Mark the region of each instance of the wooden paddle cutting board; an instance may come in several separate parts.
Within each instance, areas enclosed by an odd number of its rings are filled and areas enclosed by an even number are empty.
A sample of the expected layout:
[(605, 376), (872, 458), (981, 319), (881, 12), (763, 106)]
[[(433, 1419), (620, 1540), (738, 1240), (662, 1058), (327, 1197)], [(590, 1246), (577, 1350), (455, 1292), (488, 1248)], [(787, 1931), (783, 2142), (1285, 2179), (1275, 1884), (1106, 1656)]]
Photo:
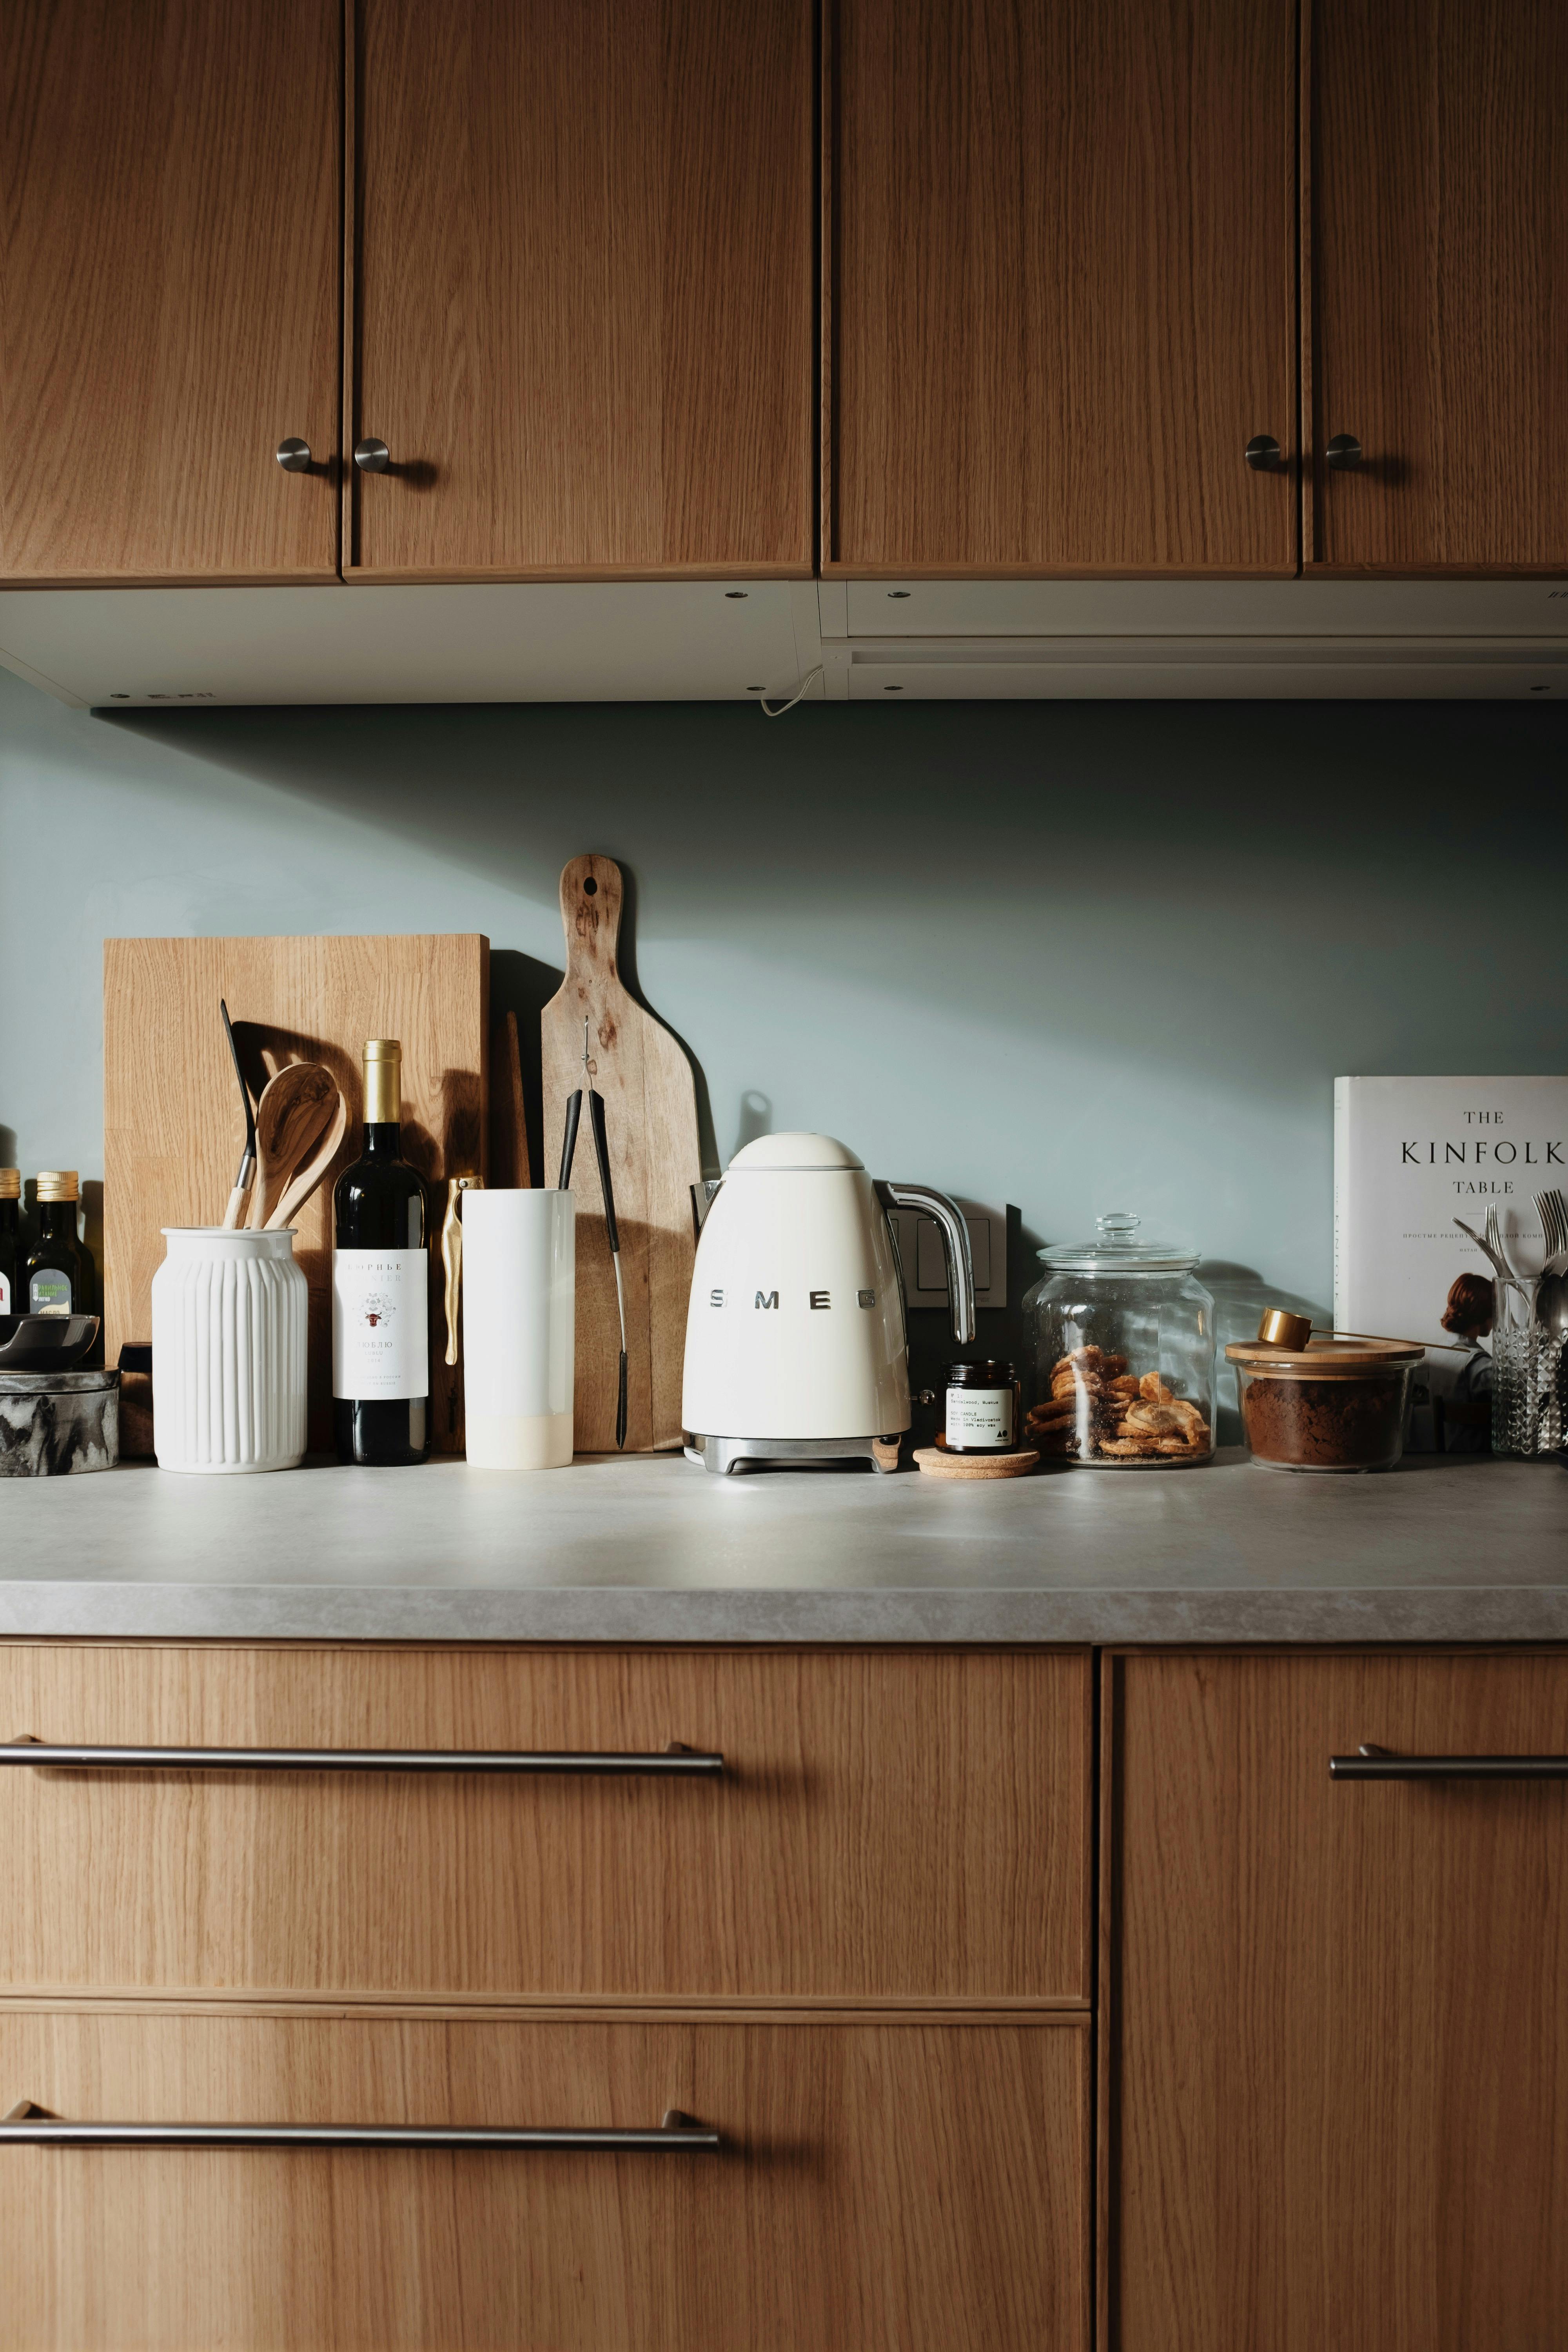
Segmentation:
[[(687, 1307), (696, 1251), (692, 1189), (701, 1173), (695, 1084), (691, 1066), (679, 1040), (628, 993), (618, 974), (617, 955), (624, 899), (621, 872), (612, 859), (589, 854), (567, 864), (560, 886), (567, 962), (563, 986), (542, 1013), (544, 1178), (552, 1185), (558, 1176), (567, 1098), (584, 1082), (584, 1017), (587, 1017), (595, 1087), (604, 1097), (611, 1176), (620, 1235), (628, 1356), (627, 1452), (657, 1451), (681, 1444), (681, 1386)], [(571, 1182), (576, 1204), (575, 1447), (584, 1453), (615, 1450), (619, 1335), (616, 1288), (589, 1118), (584, 1108)]]

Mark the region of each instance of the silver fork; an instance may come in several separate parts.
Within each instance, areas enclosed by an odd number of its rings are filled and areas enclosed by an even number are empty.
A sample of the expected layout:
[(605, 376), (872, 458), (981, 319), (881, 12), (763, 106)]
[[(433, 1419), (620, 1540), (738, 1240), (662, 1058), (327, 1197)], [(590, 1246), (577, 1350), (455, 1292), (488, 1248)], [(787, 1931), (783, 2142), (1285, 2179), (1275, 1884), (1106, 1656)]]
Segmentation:
[(1535, 1283), (1523, 1280), (1518, 1274), (1503, 1243), (1498, 1210), (1495, 1202), (1488, 1205), (1485, 1221), (1485, 1244), (1488, 1253), (1504, 1274), (1505, 1281), (1518, 1290), (1525, 1305), (1525, 1323), (1535, 1320)]
[(1535, 1196), (1535, 1203), (1542, 1217), (1546, 1255), (1542, 1270), (1545, 1275), (1559, 1276), (1568, 1272), (1568, 1202), (1560, 1190), (1553, 1189)]

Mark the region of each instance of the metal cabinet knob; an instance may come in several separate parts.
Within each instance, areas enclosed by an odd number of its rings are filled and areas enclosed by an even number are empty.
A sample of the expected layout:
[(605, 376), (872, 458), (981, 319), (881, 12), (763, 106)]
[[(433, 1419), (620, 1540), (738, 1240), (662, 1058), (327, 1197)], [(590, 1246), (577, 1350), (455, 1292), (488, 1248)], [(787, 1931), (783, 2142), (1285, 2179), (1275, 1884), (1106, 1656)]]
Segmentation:
[(389, 463), (389, 453), (386, 443), (379, 438), (367, 437), (357, 443), (353, 451), (354, 465), (363, 473), (377, 473), (386, 470)]
[(1328, 441), (1325, 451), (1325, 462), (1331, 469), (1353, 469), (1363, 462), (1363, 449), (1360, 441), (1353, 435), (1341, 434), (1333, 436)]
[(1281, 451), (1279, 443), (1273, 436), (1258, 435), (1250, 439), (1244, 451), (1246, 462), (1254, 470), (1271, 471), (1279, 469)]
[(311, 453), (308, 443), (297, 436), (289, 436), (279, 442), (275, 454), (277, 461), (283, 470), (293, 473), (308, 471), (311, 463)]

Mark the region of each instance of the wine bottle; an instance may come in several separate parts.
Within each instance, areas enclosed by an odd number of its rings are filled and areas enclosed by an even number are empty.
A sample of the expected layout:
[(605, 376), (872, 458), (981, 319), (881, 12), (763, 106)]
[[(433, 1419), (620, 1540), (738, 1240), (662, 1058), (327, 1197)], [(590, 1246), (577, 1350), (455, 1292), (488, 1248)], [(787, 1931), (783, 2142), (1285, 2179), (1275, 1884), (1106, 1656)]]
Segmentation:
[(0, 1167), (0, 1315), (23, 1312), (18, 1294), (20, 1171)]
[(332, 1349), (334, 1434), (339, 1459), (345, 1464), (398, 1465), (424, 1462), (429, 1454), (428, 1261), (425, 1192), (418, 1172), (401, 1156), (401, 1045), (396, 1040), (374, 1039), (366, 1042), (363, 1058), (364, 1120), (363, 1155), (339, 1179), (334, 1190)]
[(22, 1257), (16, 1286), (18, 1297), (17, 1311), (59, 1317), (96, 1313), (96, 1270), (90, 1254), (78, 1234), (79, 1181), (76, 1171), (43, 1171), (37, 1179), (37, 1235), (34, 1247)]

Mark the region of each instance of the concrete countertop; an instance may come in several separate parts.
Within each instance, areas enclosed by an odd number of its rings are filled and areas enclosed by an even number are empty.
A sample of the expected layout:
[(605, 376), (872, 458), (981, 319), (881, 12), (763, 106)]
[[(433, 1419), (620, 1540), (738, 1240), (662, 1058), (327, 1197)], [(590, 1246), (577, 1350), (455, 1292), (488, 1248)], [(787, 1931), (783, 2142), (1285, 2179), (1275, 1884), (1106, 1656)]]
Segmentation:
[(1053, 1473), (988, 1484), (829, 1471), (708, 1475), (677, 1457), (586, 1460), (555, 1473), (484, 1473), (446, 1460), (400, 1472), (316, 1467), (269, 1476), (178, 1476), (139, 1464), (100, 1475), (0, 1482), (0, 1634), (173, 1638), (795, 1643), (1467, 1642), (1568, 1640), (1568, 1476), (1552, 1463), (1415, 1458), (1389, 1475), (1342, 1478), (1270, 1474), (1227, 1452), (1202, 1470)]

